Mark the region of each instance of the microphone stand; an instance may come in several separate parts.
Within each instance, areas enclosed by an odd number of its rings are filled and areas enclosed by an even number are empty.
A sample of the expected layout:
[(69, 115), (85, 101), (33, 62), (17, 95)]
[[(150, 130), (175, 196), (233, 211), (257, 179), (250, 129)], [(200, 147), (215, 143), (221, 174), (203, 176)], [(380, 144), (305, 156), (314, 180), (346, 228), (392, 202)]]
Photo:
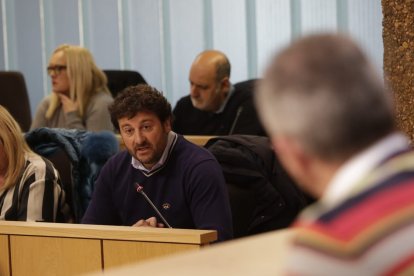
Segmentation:
[(228, 135), (232, 135), (234, 131), (236, 125), (239, 119), (241, 113), (243, 109), (243, 106), (240, 106), (237, 110), (237, 112), (234, 120)]
[(136, 183), (136, 191), (141, 194), (142, 194), (144, 198), (161, 219), (165, 225), (169, 228), (173, 228), (170, 225), (157, 208), (151, 200), (146, 194), (144, 191), (143, 185), (142, 187), (139, 183)]

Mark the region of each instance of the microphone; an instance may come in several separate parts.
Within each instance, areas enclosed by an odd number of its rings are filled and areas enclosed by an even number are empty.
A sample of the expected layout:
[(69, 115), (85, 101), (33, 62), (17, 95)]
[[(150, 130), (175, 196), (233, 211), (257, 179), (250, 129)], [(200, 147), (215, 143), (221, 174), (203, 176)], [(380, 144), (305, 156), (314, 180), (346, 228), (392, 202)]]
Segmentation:
[(144, 191), (144, 187), (140, 185), (140, 184), (136, 182), (135, 184), (136, 186), (136, 191), (141, 194), (142, 194), (144, 198), (161, 219), (165, 225), (169, 228), (172, 228), (165, 218), (164, 218), (160, 212), (151, 200), (146, 194)]
[(243, 109), (243, 106), (240, 106), (237, 110), (237, 112), (234, 120), (228, 135), (229, 135), (233, 134), (236, 124), (237, 123), (241, 113)]

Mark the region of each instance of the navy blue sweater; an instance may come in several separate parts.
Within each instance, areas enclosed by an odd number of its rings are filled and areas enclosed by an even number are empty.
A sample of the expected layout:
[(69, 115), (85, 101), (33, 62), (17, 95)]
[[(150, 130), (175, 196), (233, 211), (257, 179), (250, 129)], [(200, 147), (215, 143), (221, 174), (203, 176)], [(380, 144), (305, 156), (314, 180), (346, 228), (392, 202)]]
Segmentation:
[[(204, 149), (191, 143), (179, 136), (163, 168), (150, 176), (145, 176), (142, 172), (131, 165), (131, 155), (125, 151), (118, 154), (111, 158), (102, 169), (96, 184), (91, 202), (83, 218), (81, 223), (112, 225), (132, 225), (141, 219), (146, 219), (157, 215), (142, 195), (136, 191), (136, 183), (140, 184), (147, 195), (154, 203), (168, 222), (174, 228), (197, 229), (213, 229), (218, 231), (218, 240), (220, 241), (232, 238), (232, 221), (228, 195), (221, 167), (211, 153)], [(162, 222), (159, 216), (158, 221)]]

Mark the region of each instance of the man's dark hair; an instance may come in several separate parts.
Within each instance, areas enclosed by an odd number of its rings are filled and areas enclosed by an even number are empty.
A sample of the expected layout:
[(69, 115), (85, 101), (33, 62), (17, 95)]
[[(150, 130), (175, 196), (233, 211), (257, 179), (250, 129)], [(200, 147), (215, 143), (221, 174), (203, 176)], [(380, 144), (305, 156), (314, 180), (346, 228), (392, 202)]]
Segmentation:
[(172, 118), (172, 110), (170, 104), (160, 91), (153, 87), (145, 84), (140, 84), (135, 86), (130, 86), (121, 91), (115, 98), (113, 103), (108, 108), (111, 116), (111, 120), (116, 129), (119, 131), (119, 125), (118, 120), (125, 117), (129, 119), (134, 117), (139, 112), (150, 112), (156, 115), (162, 123)]

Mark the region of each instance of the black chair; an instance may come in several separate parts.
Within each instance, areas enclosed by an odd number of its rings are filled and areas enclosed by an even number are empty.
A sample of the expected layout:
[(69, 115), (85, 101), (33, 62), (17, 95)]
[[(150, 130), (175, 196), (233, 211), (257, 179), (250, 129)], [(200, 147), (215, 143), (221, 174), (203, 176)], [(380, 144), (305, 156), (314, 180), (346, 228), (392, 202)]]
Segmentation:
[(19, 124), (23, 132), (27, 132), (30, 128), (32, 120), (31, 114), (30, 103), (26, 86), (24, 76), (20, 72), (14, 71), (0, 71), (0, 105), (4, 106), (11, 114), (14, 118)]
[(52, 152), (50, 155), (44, 156), (48, 159), (53, 163), (54, 167), (58, 170), (63, 189), (64, 189), (66, 198), (66, 202), (69, 204), (71, 209), (73, 210), (72, 189), (73, 191), (72, 182), (72, 166), (71, 161), (65, 150), (61, 148), (57, 148), (55, 152)]
[(136, 71), (126, 70), (104, 70), (102, 71), (106, 74), (108, 81), (108, 87), (113, 97), (116, 97), (117, 93), (121, 91), (125, 88), (129, 86), (140, 84), (145, 84), (147, 83), (140, 73)]

